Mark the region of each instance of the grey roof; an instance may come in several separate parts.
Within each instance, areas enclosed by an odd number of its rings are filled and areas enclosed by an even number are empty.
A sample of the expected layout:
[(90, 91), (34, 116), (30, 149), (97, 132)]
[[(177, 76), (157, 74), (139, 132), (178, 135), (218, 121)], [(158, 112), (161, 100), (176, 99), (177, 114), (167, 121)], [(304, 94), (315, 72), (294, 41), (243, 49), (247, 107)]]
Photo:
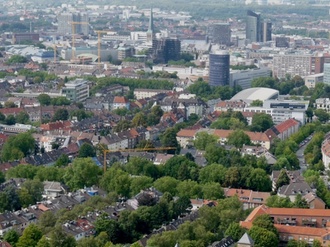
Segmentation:
[(298, 194), (305, 195), (313, 191), (311, 187), (305, 182), (293, 182), (288, 185), (284, 185), (278, 189), (278, 195), (282, 195), (287, 196), (294, 195)]
[(238, 242), (238, 244), (243, 244), (254, 245), (254, 241), (253, 240), (248, 234), (249, 233), (245, 233)]
[(231, 100), (242, 100), (246, 102), (251, 102), (254, 100), (258, 100), (265, 101), (265, 100), (278, 98), (279, 92), (278, 90), (271, 89), (269, 88), (257, 87), (255, 88), (251, 88), (241, 91), (231, 98)]

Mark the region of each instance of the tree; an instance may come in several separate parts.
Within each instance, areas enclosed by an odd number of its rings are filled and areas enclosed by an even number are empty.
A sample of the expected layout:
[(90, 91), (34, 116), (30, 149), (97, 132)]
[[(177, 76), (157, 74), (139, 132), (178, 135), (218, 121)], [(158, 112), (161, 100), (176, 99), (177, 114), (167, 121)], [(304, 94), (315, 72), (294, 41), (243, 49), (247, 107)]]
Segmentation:
[(55, 165), (57, 167), (62, 167), (66, 166), (70, 163), (70, 159), (69, 159), (68, 155), (64, 154), (60, 154), (62, 155), (56, 160)]
[(284, 185), (288, 185), (290, 182), (290, 178), (289, 178), (285, 169), (282, 169), (280, 172), (280, 173), (278, 177), (278, 179), (276, 183), (276, 190), (277, 190)]
[(275, 195), (268, 197), (266, 203), (266, 204), (268, 207), (283, 208), (290, 208), (294, 205), (292, 203), (288, 197), (282, 197)]
[(24, 63), (26, 63), (28, 61), (26, 57), (19, 55), (13, 55), (7, 60), (6, 64)]
[(50, 237), (50, 246), (53, 247), (61, 246), (62, 247), (75, 247), (76, 245), (76, 241), (74, 237), (69, 235), (65, 233), (61, 226), (58, 226), (51, 232)]
[(19, 239), (19, 234), (13, 229), (12, 229), (5, 233), (5, 234), (3, 238), (6, 241), (14, 247), (18, 241)]
[(286, 246), (287, 247), (309, 247), (310, 245), (306, 242), (302, 240), (296, 240), (292, 239), (290, 240), (289, 240)]
[(47, 94), (40, 94), (37, 98), (41, 106), (45, 106), (50, 105), (51, 101), (51, 97)]
[(275, 88), (276, 80), (274, 78), (270, 77), (262, 77), (254, 79), (253, 80), (251, 84), (251, 87), (260, 87)]
[(14, 102), (10, 101), (6, 101), (4, 104), (4, 107), (7, 108), (15, 108), (16, 106)]
[(201, 183), (214, 182), (221, 184), (223, 184), (224, 183), (227, 170), (224, 166), (217, 164), (211, 164), (201, 169), (199, 173), (199, 181), (200, 179)]
[(163, 147), (177, 147), (177, 151), (169, 150), (169, 153), (179, 152), (180, 148), (180, 146), (176, 138), (176, 133), (174, 129), (175, 128), (167, 128), (165, 132), (160, 136), (161, 143)]
[(16, 118), (12, 115), (8, 115), (5, 120), (5, 124), (10, 125), (14, 125), (16, 122)]
[(257, 226), (253, 226), (249, 231), (249, 234), (254, 241), (255, 243), (254, 247), (278, 247), (279, 240), (275, 233), (266, 229)]
[(262, 132), (266, 131), (268, 129), (274, 125), (272, 118), (269, 114), (263, 113), (257, 113), (253, 115), (252, 120), (251, 130), (253, 131)]
[(53, 122), (58, 121), (63, 120), (61, 121), (68, 120), (69, 116), (69, 114), (68, 110), (62, 108), (57, 110), (56, 111), (52, 119)]
[(301, 194), (297, 194), (294, 202), (293, 205), (296, 208), (309, 208), (309, 206), (305, 198), (303, 198)]
[(19, 239), (16, 246), (19, 247), (33, 247), (37, 246), (38, 242), (41, 238), (42, 237), (42, 233), (40, 229), (37, 225), (33, 224), (30, 224), (23, 232), (22, 236)]
[(267, 214), (263, 214), (258, 216), (257, 216), (253, 222), (253, 226), (256, 226), (267, 230), (272, 232), (277, 236), (278, 236), (278, 232), (273, 223), (269, 215)]
[(75, 190), (80, 189), (85, 187), (83, 186), (88, 186), (97, 185), (99, 180), (99, 178), (98, 177), (101, 171), (100, 169), (94, 162), (91, 158), (76, 158), (73, 162), (71, 166), (67, 168), (63, 178), (65, 182), (70, 188), (71, 190)]
[(167, 192), (168, 192), (173, 195), (176, 195), (177, 193), (177, 186), (179, 183), (180, 182), (176, 179), (172, 177), (168, 176), (165, 176), (158, 179), (154, 182), (154, 187), (158, 190), (164, 193)]
[(250, 137), (242, 130), (236, 130), (229, 134), (229, 135), (227, 140), (228, 144), (233, 145), (238, 148), (242, 148), (244, 144), (245, 145), (249, 145), (251, 142)]
[(263, 101), (256, 99), (258, 100), (253, 100), (250, 105), (250, 106), (259, 107), (263, 106)]
[(29, 122), (29, 115), (25, 112), (21, 111), (23, 112), (19, 112), (16, 116), (16, 122), (18, 123), (25, 124)]
[(322, 109), (318, 109), (314, 111), (315, 116), (317, 117), (320, 122), (324, 123), (328, 122), (330, 117), (329, 118), (329, 114), (324, 110)]
[(205, 150), (207, 146), (207, 145), (211, 145), (216, 143), (218, 139), (216, 136), (206, 133), (208, 132), (202, 131), (204, 132), (199, 132), (197, 133), (195, 138), (194, 145), (197, 149), (201, 150)]
[(247, 180), (247, 187), (248, 185), (249, 189), (259, 191), (263, 191), (268, 192), (266, 191), (271, 191), (272, 185), (272, 183), (268, 175), (265, 170), (258, 168), (254, 169), (253, 169), (248, 179)]
[(45, 235), (44, 234), (40, 240), (39, 239), (37, 246), (35, 247), (51, 247), (50, 244), (49, 240), (47, 239)]
[(76, 117), (78, 121), (81, 121), (82, 120), (93, 116), (93, 113), (91, 112), (87, 112), (83, 109), (77, 109), (79, 110), (75, 110), (71, 112), (70, 113), (71, 118)]
[(42, 198), (42, 194), (44, 190), (44, 186), (42, 182), (38, 180), (28, 180), (23, 183), (22, 188), (23, 188), (27, 189), (28, 193), (32, 196), (34, 202), (40, 201)]
[(208, 183), (203, 185), (202, 188), (203, 198), (211, 200), (217, 200), (223, 198), (224, 198), (224, 192), (220, 184), (218, 183), (212, 182), (214, 183)]
[(2, 161), (15, 160), (20, 159), (29, 154), (32, 153), (35, 147), (35, 141), (31, 133), (27, 132), (25, 133), (21, 133), (15, 136), (11, 136), (4, 145), (2, 149), (1, 154)]
[(55, 225), (56, 223), (57, 218), (56, 217), (52, 211), (47, 211), (42, 214), (41, 215), (38, 221), (38, 225), (44, 234), (46, 234), (50, 232)]
[(245, 232), (244, 228), (241, 227), (239, 223), (234, 222), (230, 224), (225, 233), (226, 236), (228, 236), (232, 237), (235, 241), (236, 242), (243, 236)]
[(145, 115), (141, 112), (140, 112), (136, 114), (135, 114), (134, 118), (132, 120), (132, 125), (135, 127), (143, 126), (146, 127), (146, 119)]
[(33, 198), (32, 197), (29, 193), (27, 189), (25, 188), (21, 188), (18, 192), (18, 194), (19, 200), (23, 208), (24, 207), (28, 207), (28, 206), (33, 204), (34, 202)]
[(91, 157), (95, 157), (96, 156), (96, 152), (94, 147), (91, 145), (87, 143), (83, 143), (79, 149), (79, 152), (78, 157), (83, 158)]

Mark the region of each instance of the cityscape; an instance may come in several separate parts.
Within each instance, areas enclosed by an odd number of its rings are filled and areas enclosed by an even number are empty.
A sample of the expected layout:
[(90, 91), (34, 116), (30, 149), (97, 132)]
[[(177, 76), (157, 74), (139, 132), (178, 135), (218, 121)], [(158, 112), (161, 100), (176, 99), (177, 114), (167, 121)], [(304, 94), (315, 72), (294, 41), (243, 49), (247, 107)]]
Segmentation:
[(2, 7), (0, 11), (0, 247), (330, 247), (330, 0), (169, 0), (158, 2), (151, 0), (94, 1), (82, 0), (57, 1), (33, 0), (0, 0)]

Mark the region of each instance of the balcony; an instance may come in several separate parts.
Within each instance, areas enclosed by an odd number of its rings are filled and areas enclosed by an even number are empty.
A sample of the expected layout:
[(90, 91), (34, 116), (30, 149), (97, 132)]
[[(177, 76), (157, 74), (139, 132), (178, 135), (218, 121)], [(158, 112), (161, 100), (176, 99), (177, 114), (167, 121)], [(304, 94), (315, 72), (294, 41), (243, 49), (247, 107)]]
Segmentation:
[(317, 227), (317, 224), (316, 219), (303, 219), (302, 221), (302, 225), (304, 226), (313, 227)]
[(297, 224), (296, 220), (290, 219), (277, 219), (277, 224), (285, 225), (296, 226)]

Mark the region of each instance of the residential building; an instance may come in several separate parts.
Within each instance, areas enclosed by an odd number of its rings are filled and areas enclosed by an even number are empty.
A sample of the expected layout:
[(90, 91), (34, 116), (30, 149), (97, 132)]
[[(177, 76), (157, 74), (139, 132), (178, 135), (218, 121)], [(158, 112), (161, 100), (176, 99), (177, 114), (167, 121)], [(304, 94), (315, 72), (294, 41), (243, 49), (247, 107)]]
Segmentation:
[(150, 98), (158, 94), (164, 93), (165, 94), (166, 94), (172, 91), (169, 90), (155, 89), (134, 89), (134, 95), (137, 100), (146, 98)]
[(226, 51), (217, 51), (217, 52), (209, 54), (209, 84), (212, 86), (224, 86), (229, 85), (230, 81), (230, 56), (228, 52)]
[(317, 57), (310, 54), (278, 54), (273, 56), (273, 77), (282, 78), (286, 78), (287, 75), (293, 76), (298, 75), (302, 77), (315, 74), (323, 73), (323, 65), (322, 61), (323, 61), (322, 57)]
[(310, 209), (325, 209), (326, 204), (325, 203), (321, 198), (317, 197), (315, 193), (311, 192), (303, 196), (303, 197), (306, 201)]
[(281, 48), (289, 48), (290, 44), (290, 39), (289, 37), (279, 36), (280, 37), (276, 37), (275, 40), (275, 46)]
[(210, 34), (212, 38), (211, 39), (213, 43), (223, 45), (229, 46), (231, 42), (231, 28), (229, 23), (214, 23), (216, 24), (212, 24), (210, 28)]
[(270, 197), (270, 193), (266, 192), (261, 192), (249, 190), (230, 188), (224, 188), (224, 193), (226, 197), (230, 197), (237, 196), (239, 200), (243, 203), (243, 208), (244, 210), (254, 208), (265, 204), (268, 197), (269, 198)]
[(314, 87), (319, 83), (324, 81), (324, 73), (320, 73), (318, 74), (317, 74), (305, 76), (304, 80), (305, 82), (305, 86), (310, 89), (312, 88), (316, 88)]
[(299, 130), (301, 123), (296, 120), (291, 118), (274, 126), (265, 132), (266, 134), (271, 135), (273, 134), (268, 132), (272, 131), (274, 132), (274, 133), (279, 139), (284, 140), (288, 138)]
[(322, 143), (321, 150), (322, 155), (322, 159), (324, 166), (326, 170), (330, 170), (330, 136), (328, 135), (327, 135)]
[(324, 110), (329, 113), (330, 111), (330, 99), (328, 98), (319, 98), (317, 99), (316, 100), (314, 106), (317, 108), (315, 109), (319, 109)]
[(225, 112), (229, 110), (235, 111), (238, 111), (243, 112), (245, 108), (246, 106), (247, 108), (247, 103), (241, 100), (234, 101), (228, 100), (224, 100), (226, 101), (221, 101), (216, 104), (214, 108), (214, 112), (215, 111)]
[(65, 191), (61, 184), (61, 183), (53, 181), (45, 181), (43, 182), (44, 186), (44, 191), (43, 195), (49, 198), (55, 198), (57, 197)]
[(37, 33), (14, 33), (12, 37), (12, 43), (15, 44), (20, 44), (26, 42), (30, 42), (35, 43), (39, 42), (39, 34)]
[(122, 96), (115, 96), (113, 101), (111, 109), (112, 109), (112, 110), (125, 108), (128, 109), (130, 108), (129, 100), (126, 97)]
[[(302, 176), (300, 170), (292, 171), (285, 170), (289, 179), (290, 179), (290, 183), (299, 182), (303, 182), (304, 180), (304, 178)], [(282, 171), (274, 170), (271, 175), (272, 185), (272, 190), (275, 191), (276, 189), (276, 184), (278, 180), (279, 176), (281, 172)]]
[(321, 243), (322, 247), (327, 247), (330, 243), (330, 234), (327, 227), (327, 224), (330, 220), (330, 210), (326, 209), (313, 209), (291, 208), (272, 208), (262, 205), (253, 210), (249, 216), (245, 220), (240, 222), (240, 225), (245, 228), (250, 229), (254, 220), (255, 220), (257, 216), (267, 214), (271, 217), (277, 230), (278, 230), (281, 242), (287, 242), (292, 239), (304, 241), (310, 244), (317, 240)]
[(89, 96), (89, 83), (87, 80), (81, 79), (77, 79), (64, 84), (66, 85), (61, 89), (61, 93), (67, 97), (69, 99), (74, 102), (82, 102), (86, 100)]

